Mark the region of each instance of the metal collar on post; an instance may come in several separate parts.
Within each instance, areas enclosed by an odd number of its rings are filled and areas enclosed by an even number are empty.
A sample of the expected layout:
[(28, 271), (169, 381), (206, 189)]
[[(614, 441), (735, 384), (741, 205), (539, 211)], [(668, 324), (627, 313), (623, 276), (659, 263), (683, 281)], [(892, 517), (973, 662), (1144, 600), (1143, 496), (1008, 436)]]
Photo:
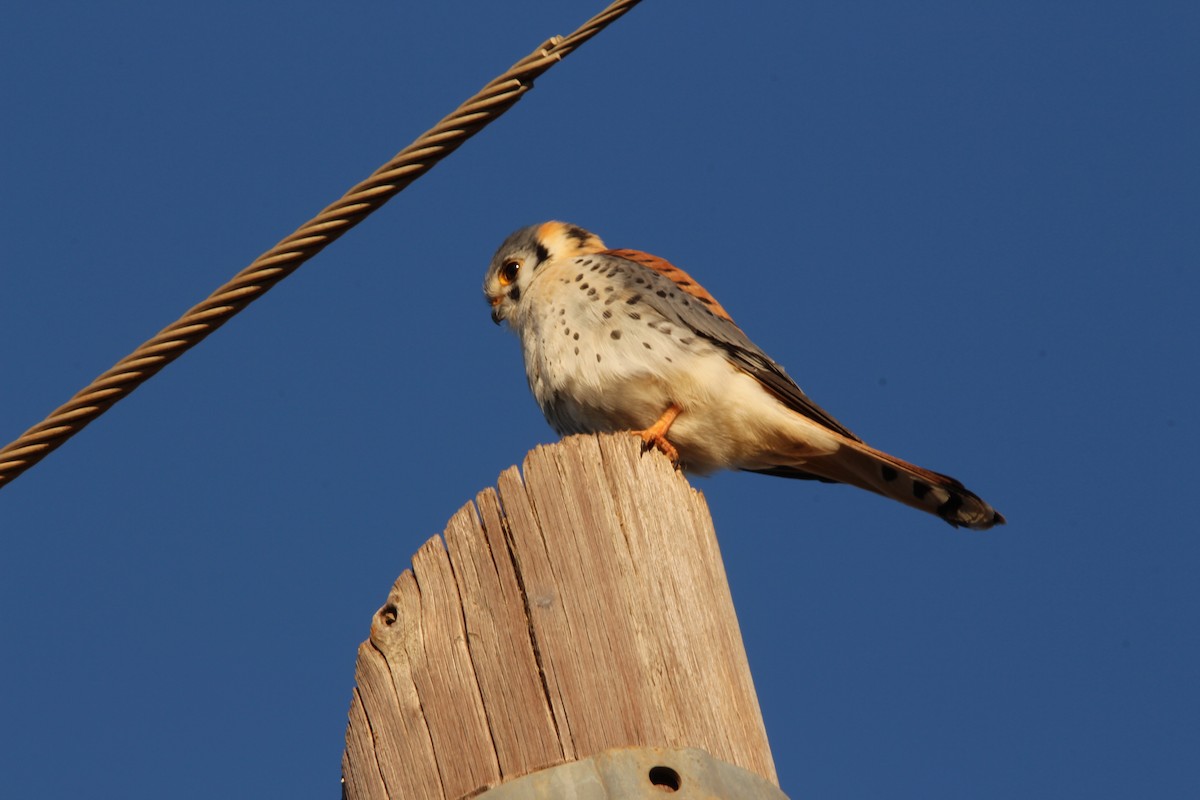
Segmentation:
[(589, 758), (558, 765), (512, 780), (476, 795), (475, 800), (636, 800), (643, 798), (664, 799), (664, 794), (672, 795), (680, 800), (788, 800), (780, 789), (756, 774), (716, 759), (703, 750), (638, 747), (610, 749)]

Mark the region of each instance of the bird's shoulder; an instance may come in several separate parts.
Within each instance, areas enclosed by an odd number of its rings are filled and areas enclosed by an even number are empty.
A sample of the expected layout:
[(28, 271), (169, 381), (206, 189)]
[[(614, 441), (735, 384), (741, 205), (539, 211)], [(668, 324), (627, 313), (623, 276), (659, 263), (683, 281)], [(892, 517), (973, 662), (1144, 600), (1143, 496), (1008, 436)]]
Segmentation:
[(643, 251), (631, 249), (611, 249), (602, 251), (596, 255), (607, 256), (635, 263), (668, 280), (684, 292), (699, 302), (716, 316), (732, 323), (732, 318), (716, 299), (684, 270), (665, 259)]
[(627, 249), (608, 249), (582, 257), (594, 259), (591, 266), (603, 274), (615, 269), (625, 273), (636, 287), (646, 287), (637, 297), (662, 316), (691, 330), (721, 349), (732, 364), (753, 377), (791, 409), (846, 437), (858, 441), (859, 437), (809, 398), (784, 369), (750, 339), (715, 298), (686, 272), (665, 259), (642, 251)]

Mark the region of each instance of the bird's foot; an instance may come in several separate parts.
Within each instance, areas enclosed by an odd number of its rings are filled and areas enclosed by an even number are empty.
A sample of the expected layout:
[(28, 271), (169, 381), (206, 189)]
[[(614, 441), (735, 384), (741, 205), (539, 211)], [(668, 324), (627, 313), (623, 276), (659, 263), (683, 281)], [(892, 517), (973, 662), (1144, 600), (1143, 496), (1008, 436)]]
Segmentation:
[(649, 431), (633, 431), (632, 433), (643, 440), (643, 452), (647, 452), (652, 449), (656, 449), (671, 459), (673, 465), (679, 467), (679, 460), (678, 451), (664, 436), (651, 434)]
[(670, 459), (675, 468), (679, 468), (679, 455), (677, 450), (665, 437), (670, 427), (681, 411), (678, 405), (672, 404), (655, 423), (645, 430), (631, 432), (635, 435), (640, 437), (643, 442), (643, 453), (655, 447)]

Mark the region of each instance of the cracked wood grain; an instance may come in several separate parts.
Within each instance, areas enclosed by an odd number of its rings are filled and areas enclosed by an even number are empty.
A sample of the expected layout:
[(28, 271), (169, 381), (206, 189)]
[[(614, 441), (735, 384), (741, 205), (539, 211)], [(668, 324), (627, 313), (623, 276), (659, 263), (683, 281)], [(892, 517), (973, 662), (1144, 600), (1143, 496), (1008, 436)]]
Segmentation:
[(775, 771), (711, 520), (702, 497), (657, 452), (642, 454), (639, 439), (621, 435), (572, 437), (529, 453), (520, 472), (510, 469), (452, 517), (442, 538), (434, 537), (420, 549), (373, 620), (371, 639), (360, 648), (343, 765), (345, 798), (460, 798), (539, 769), (622, 746), (696, 747), (776, 782)]

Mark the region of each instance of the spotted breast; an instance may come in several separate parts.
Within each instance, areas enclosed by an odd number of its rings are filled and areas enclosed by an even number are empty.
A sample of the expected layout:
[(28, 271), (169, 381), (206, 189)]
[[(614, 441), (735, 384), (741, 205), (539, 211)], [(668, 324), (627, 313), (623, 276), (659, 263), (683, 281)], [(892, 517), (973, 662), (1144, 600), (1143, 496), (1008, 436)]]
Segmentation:
[(529, 386), (551, 425), (561, 434), (631, 430), (691, 471), (703, 473), (722, 468), (749, 470), (786, 477), (849, 483), (939, 516), (953, 525), (981, 529), (1005, 522), (1003, 516), (953, 478), (917, 466), (870, 447), (807, 396), (785, 372), (743, 333), (722, 306), (684, 271), (662, 259), (636, 250), (610, 250), (592, 233), (559, 221), (519, 229), (500, 246), (485, 277), (484, 288), (495, 322), (507, 321), (520, 337)]

